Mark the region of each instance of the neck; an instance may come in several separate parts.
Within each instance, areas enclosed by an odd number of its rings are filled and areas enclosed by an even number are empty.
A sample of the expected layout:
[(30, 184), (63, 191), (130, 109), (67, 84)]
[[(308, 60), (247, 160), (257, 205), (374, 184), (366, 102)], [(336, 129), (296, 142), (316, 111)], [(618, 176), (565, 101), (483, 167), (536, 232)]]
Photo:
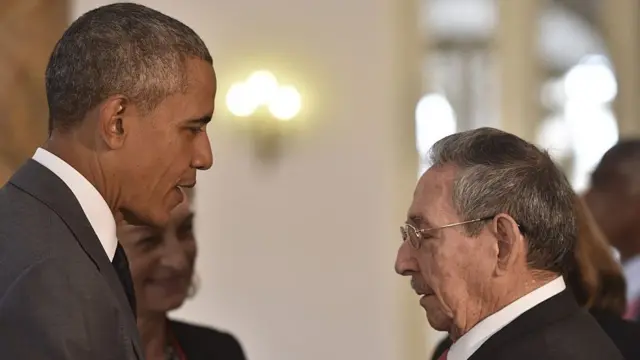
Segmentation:
[(167, 319), (165, 313), (147, 313), (138, 316), (137, 322), (145, 352), (145, 358), (150, 360), (155, 359), (165, 359), (165, 349), (167, 342)]
[(533, 273), (529, 271), (519, 276), (512, 276), (508, 279), (501, 279), (496, 281), (491, 287), (479, 293), (482, 295), (477, 297), (483, 299), (470, 306), (466, 309), (464, 314), (456, 314), (460, 319), (453, 322), (450, 336), (454, 342), (484, 319), (497, 312), (527, 294), (543, 286), (558, 277), (559, 275), (547, 272)]
[(112, 174), (108, 176), (109, 172), (104, 170), (98, 158), (98, 153), (96, 149), (83, 143), (78, 133), (72, 132), (62, 134), (54, 132), (46, 143), (41, 147), (59, 157), (75, 169), (95, 187), (105, 200), (114, 215), (118, 224), (122, 219), (122, 215), (117, 211), (120, 198), (120, 193), (113, 188), (108, 187), (117, 179)]

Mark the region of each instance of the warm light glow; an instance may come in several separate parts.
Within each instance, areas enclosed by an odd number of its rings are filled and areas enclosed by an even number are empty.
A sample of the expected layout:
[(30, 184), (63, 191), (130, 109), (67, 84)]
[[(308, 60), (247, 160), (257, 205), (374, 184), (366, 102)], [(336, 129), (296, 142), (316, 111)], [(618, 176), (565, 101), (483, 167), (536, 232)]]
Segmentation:
[(229, 90), (226, 97), (226, 103), (229, 110), (233, 115), (240, 117), (245, 117), (253, 115), (259, 108), (263, 106), (267, 108), (273, 117), (282, 121), (289, 121), (298, 115), (301, 109), (302, 105), (301, 95), (295, 87), (290, 85), (283, 86), (279, 85), (275, 75), (266, 70), (259, 70), (251, 74), (244, 83), (235, 83)]
[(254, 102), (258, 105), (267, 105), (276, 94), (278, 90), (278, 82), (275, 76), (270, 72), (265, 70), (261, 70), (253, 73), (246, 82), (246, 84), (250, 90)]
[(617, 96), (617, 82), (614, 74), (605, 58), (601, 56), (590, 56), (574, 67), (567, 73), (564, 82), (564, 87), (565, 93), (568, 99), (574, 101), (591, 102), (601, 104), (610, 102)]
[(419, 101), (416, 107), (415, 114), (416, 120), (416, 139), (417, 149), (422, 160), (420, 164), (419, 176), (425, 172), (430, 164), (426, 163), (424, 159), (431, 147), (439, 140), (456, 132), (457, 122), (454, 110), (445, 96), (437, 93), (431, 93), (423, 96)]
[(560, 163), (569, 165), (568, 174), (575, 191), (579, 193), (588, 188), (591, 174), (607, 150), (618, 142), (619, 135), (617, 122), (611, 108), (611, 103), (617, 95), (617, 84), (614, 72), (608, 59), (602, 55), (592, 55), (584, 57), (560, 79), (560, 86), (554, 81), (547, 87), (545, 96), (548, 100), (548, 107), (554, 110), (554, 115), (546, 120), (539, 129), (537, 143), (548, 150), (554, 159)]
[(434, 143), (443, 138), (456, 132), (456, 117), (454, 111), (446, 97), (440, 94), (434, 93), (423, 95), (417, 105), (415, 114), (416, 118), (416, 131), (418, 151), (422, 157), (426, 154)]
[(234, 83), (228, 91), (226, 98), (226, 104), (230, 112), (234, 115), (240, 117), (246, 117), (252, 114), (256, 110), (257, 105), (251, 95), (251, 91), (245, 83)]
[(271, 100), (268, 105), (269, 110), (274, 117), (280, 120), (287, 121), (295, 117), (301, 109), (301, 95), (294, 86), (281, 86), (277, 91)]
[(545, 119), (538, 130), (537, 137), (537, 143), (541, 148), (546, 149), (555, 161), (561, 161), (571, 155), (573, 150), (573, 146), (572, 129), (569, 124), (563, 116), (556, 116)]
[(610, 108), (591, 103), (580, 101), (568, 102), (565, 108), (565, 116), (571, 129), (574, 148), (577, 155), (574, 162), (573, 179), (572, 183), (577, 192), (585, 190), (588, 185), (589, 176), (595, 168), (606, 151), (618, 142), (619, 136), (617, 122)]

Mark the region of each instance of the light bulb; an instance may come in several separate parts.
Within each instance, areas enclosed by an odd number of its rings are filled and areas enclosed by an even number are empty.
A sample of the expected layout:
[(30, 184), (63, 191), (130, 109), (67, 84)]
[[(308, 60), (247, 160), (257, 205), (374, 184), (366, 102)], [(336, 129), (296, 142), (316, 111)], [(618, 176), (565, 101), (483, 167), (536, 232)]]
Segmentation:
[(271, 99), (268, 105), (269, 110), (274, 117), (285, 122), (292, 119), (301, 111), (301, 95), (294, 86), (282, 86), (275, 91), (275, 96)]
[(278, 83), (276, 77), (270, 72), (265, 70), (261, 70), (253, 73), (246, 82), (247, 87), (248, 87), (254, 102), (258, 105), (266, 105), (275, 95), (278, 89)]
[(617, 96), (617, 82), (614, 73), (606, 64), (598, 63), (586, 63), (584, 64), (579, 64), (574, 67), (566, 74), (564, 82), (564, 88), (566, 96), (571, 100), (576, 100), (588, 103), (597, 103), (602, 104), (610, 102)]
[(253, 113), (258, 105), (255, 101), (250, 91), (245, 83), (235, 83), (230, 88), (226, 96), (226, 103), (227, 107), (232, 114), (239, 117), (247, 117)]

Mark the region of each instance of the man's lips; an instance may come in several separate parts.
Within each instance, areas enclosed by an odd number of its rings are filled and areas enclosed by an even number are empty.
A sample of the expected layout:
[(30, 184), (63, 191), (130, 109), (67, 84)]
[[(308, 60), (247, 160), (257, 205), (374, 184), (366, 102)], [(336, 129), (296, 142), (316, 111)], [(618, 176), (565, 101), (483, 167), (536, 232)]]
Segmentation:
[(193, 182), (189, 182), (177, 184), (175, 187), (179, 189), (189, 189), (195, 187), (196, 183), (194, 180)]
[(422, 296), (429, 296), (434, 294), (434, 292), (430, 289), (425, 286), (419, 285), (416, 281), (412, 280), (411, 282), (411, 286), (417, 295)]
[(416, 294), (420, 296), (430, 296), (435, 294), (433, 290), (430, 288), (422, 286), (412, 286), (413, 289)]

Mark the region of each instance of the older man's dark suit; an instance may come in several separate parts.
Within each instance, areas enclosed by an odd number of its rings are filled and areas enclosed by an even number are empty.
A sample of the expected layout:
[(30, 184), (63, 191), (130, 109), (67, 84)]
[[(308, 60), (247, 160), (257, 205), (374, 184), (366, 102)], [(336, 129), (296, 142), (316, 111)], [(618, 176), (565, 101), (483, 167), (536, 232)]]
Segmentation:
[(134, 317), (122, 285), (98, 238), (74, 195), (62, 180), (36, 161), (29, 160), (0, 191), (0, 359), (57, 360), (131, 360), (143, 358)]
[[(571, 291), (565, 290), (531, 309), (520, 316), (489, 338), (468, 360), (623, 360), (624, 358), (609, 336), (603, 331), (596, 320), (588, 313), (579, 307)], [(434, 357), (438, 356), (451, 343), (447, 341), (439, 346)]]

